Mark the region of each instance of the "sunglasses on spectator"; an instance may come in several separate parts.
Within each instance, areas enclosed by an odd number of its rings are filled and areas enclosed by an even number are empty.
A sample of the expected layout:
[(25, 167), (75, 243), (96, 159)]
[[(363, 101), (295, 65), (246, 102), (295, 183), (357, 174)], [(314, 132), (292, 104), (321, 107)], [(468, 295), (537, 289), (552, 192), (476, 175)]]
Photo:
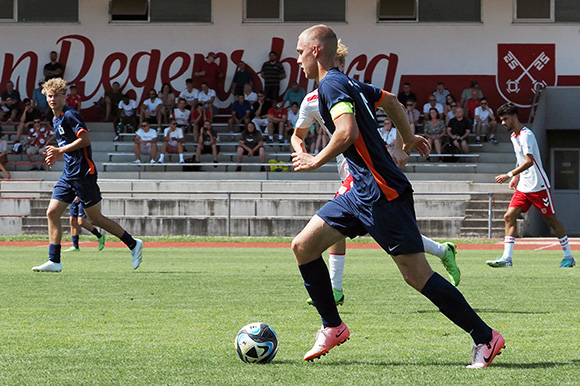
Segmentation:
[(146, 127), (150, 125), (146, 123), (145, 123), (140, 125), (142, 126), (140, 127)]
[(452, 104), (449, 106), (453, 107), (457, 107), (459, 105), (455, 104)]
[(40, 123), (40, 120), (34, 120), (33, 123)]
[(487, 105), (487, 102), (481, 102), (481, 105)]
[(411, 102), (410, 104), (406, 104), (406, 106), (412, 107), (413, 105)]

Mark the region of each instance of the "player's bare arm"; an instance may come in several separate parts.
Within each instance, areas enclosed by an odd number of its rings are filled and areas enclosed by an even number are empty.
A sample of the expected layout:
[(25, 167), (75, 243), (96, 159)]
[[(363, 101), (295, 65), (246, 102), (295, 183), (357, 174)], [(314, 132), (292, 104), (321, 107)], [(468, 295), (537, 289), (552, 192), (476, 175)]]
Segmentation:
[(60, 159), (63, 155), (65, 153), (71, 152), (85, 147), (90, 146), (91, 142), (88, 132), (84, 131), (78, 135), (78, 139), (69, 144), (62, 147), (57, 147), (49, 145), (46, 148), (46, 154), (45, 161), (50, 167), (54, 165), (58, 159)]
[[(495, 177), (496, 182), (501, 184), (509, 180), (513, 177), (519, 179), (519, 174), (530, 168), (534, 162), (534, 157), (530, 154), (525, 154), (526, 161), (511, 171), (507, 173), (499, 175)], [(512, 185), (510, 182), (510, 189)], [(517, 180), (516, 183), (517, 186)]]
[(395, 145), (393, 149), (390, 153), (391, 156), (395, 162), (396, 165), (402, 170), (408, 161), (408, 155), (403, 149), (403, 142), (399, 132), (397, 130), (397, 136), (395, 141)]
[(309, 129), (310, 128), (300, 128), (296, 127), (292, 135), (290, 140), (292, 148), (293, 148), (294, 152), (300, 153), (301, 152), (306, 152), (305, 146), (304, 145), (304, 141), (308, 133)]

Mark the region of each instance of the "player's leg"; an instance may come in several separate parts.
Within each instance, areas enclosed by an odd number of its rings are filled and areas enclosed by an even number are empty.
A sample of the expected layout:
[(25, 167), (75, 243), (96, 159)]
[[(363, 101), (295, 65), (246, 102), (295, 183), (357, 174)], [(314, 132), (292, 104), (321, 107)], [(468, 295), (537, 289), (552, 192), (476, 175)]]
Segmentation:
[(505, 225), (504, 251), (501, 257), (495, 260), (490, 260), (486, 261), (487, 265), (495, 268), (502, 267), (513, 267), (512, 258), (515, 240), (517, 233), (517, 219), (524, 210), (521, 208), (510, 206), (504, 215)]
[(453, 285), (458, 286), (460, 282), (461, 274), (456, 262), (456, 244), (449, 242), (439, 243), (423, 235), (421, 235), (425, 252), (436, 256), (440, 258), (449, 275), (450, 280)]
[(62, 251), (63, 252), (75, 252), (80, 251), (79, 243), (80, 233), (80, 228), (81, 226), (78, 217), (74, 216), (70, 216), (69, 222), (71, 231), (71, 235), (73, 246)]
[(571, 253), (568, 238), (564, 227), (557, 217), (555, 213), (544, 217), (549, 226), (553, 229), (556, 235), (557, 236), (563, 252), (563, 258), (560, 265), (561, 268), (570, 268), (575, 266), (575, 261)]
[[(346, 246), (346, 242), (344, 239), (329, 247), (329, 270), (332, 288), (336, 305), (344, 305), (344, 294), (342, 286), (345, 261)], [(313, 304), (312, 298), (308, 298), (306, 302), (311, 305)]]
[(489, 142), (490, 142), (495, 145), (496, 144), (498, 143), (497, 138), (496, 140), (495, 135), (497, 128), (497, 122), (495, 121), (490, 121), (488, 124), (489, 129), (490, 133), (490, 137)]
[(62, 237), (61, 216), (64, 211), (69, 204), (69, 203), (53, 198), (50, 201), (46, 214), (47, 214), (49, 237), (49, 260), (42, 265), (33, 267), (32, 270), (38, 272), (59, 272), (62, 270), (61, 259), (61, 241)]
[(95, 227), (93, 225), (86, 217), (86, 215), (83, 217), (78, 216), (79, 225), (83, 228), (87, 230), (97, 237), (99, 244), (98, 250), (100, 251), (104, 249), (106, 237)]

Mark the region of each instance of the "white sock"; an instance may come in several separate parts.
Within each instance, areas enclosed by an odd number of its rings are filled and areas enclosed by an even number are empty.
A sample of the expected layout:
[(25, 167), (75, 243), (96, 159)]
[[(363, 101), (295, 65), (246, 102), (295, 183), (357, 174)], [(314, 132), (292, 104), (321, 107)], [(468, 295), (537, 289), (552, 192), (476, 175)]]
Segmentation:
[(180, 152), (179, 157), (180, 162), (184, 162), (184, 155), (185, 154), (181, 153)]
[(442, 244), (435, 241), (423, 235), (422, 234), (422, 239), (424, 247), (425, 252), (439, 257), (439, 258), (443, 258), (445, 255), (446, 251), (446, 247)]
[(163, 154), (160, 154), (159, 158), (159, 162), (164, 162), (164, 160), (165, 154), (161, 153)]
[(338, 290), (342, 290), (342, 285), (344, 269), (345, 261), (345, 254), (339, 254), (329, 253), (329, 270), (332, 286), (332, 288)]
[(512, 260), (513, 251), (514, 249), (515, 237), (511, 236), (505, 236), (504, 243), (504, 252), (501, 259)]
[(563, 237), (558, 239), (560, 243), (562, 250), (563, 250), (564, 258), (569, 260), (573, 259), (569, 245), (569, 243), (567, 235)]

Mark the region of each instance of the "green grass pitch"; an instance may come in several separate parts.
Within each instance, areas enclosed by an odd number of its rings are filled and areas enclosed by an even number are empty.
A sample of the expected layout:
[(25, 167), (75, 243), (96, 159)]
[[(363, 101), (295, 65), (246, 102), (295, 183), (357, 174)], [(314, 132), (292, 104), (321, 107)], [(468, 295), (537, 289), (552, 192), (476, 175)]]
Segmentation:
[[(513, 269), (490, 269), (483, 261), (496, 257), (497, 251), (459, 251), (458, 261), (463, 274), (460, 290), (485, 321), (505, 336), (507, 347), (489, 369), (471, 370), (463, 368), (470, 362), (471, 338), (441, 315), (428, 300), (405, 284), (391, 259), (380, 250), (348, 250), (344, 282), (346, 301), (339, 311), (351, 330), (351, 339), (321, 359), (309, 364), (301, 359), (311, 347), (321, 320), (315, 310), (305, 303), (307, 295), (290, 249), (251, 248), (145, 249), (143, 263), (139, 271), (133, 271), (128, 250), (84, 248), (80, 253), (64, 254), (62, 274), (32, 273), (30, 268), (46, 261), (47, 248), (0, 248), (0, 385), (580, 385), (580, 305), (578, 268), (558, 269), (561, 251), (515, 251)], [(243, 364), (234, 351), (234, 339), (239, 328), (253, 321), (265, 322), (276, 330), (280, 340), (278, 355), (270, 365)], [(429, 257), (432, 267), (447, 277), (437, 258)]]

